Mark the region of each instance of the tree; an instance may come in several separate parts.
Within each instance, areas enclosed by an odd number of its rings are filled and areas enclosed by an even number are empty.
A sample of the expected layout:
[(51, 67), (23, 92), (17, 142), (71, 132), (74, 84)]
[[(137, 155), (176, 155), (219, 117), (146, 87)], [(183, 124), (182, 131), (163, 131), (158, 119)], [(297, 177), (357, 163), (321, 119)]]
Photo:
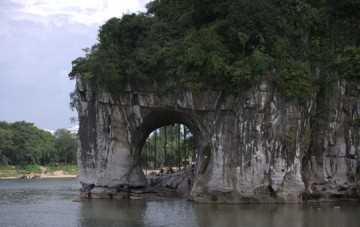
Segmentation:
[[(73, 63), (73, 68), (68, 77), (72, 78), (78, 73), (85, 74), (85, 78), (92, 81), (95, 89), (104, 90), (115, 96), (127, 82), (135, 85), (164, 80), (169, 78), (177, 80), (179, 86), (194, 90), (212, 89), (225, 90), (235, 93), (266, 79), (281, 87), (284, 95), (291, 99), (297, 99), (304, 103), (310, 90), (315, 89), (317, 85), (324, 86), (322, 82), (325, 76), (318, 76), (319, 72), (329, 77), (333, 77), (334, 63), (347, 47), (358, 47), (360, 42), (360, 0), (329, 1), (301, 0), (222, 0), (154, 0), (148, 4), (146, 13), (125, 15), (121, 18), (112, 18), (101, 27), (98, 34), (99, 42), (93, 46), (84, 58), (78, 58)], [(342, 62), (353, 62), (351, 58)], [(290, 92), (285, 88), (296, 89)], [(296, 78), (301, 75), (301, 79)]]
[(20, 122), (16, 122), (11, 125), (13, 131), (13, 135), (14, 151), (12, 162), (13, 165), (41, 164), (44, 164), (48, 162), (53, 158), (54, 154), (54, 139), (50, 132), (36, 128), (33, 123), (29, 123), (22, 121)]
[(8, 165), (10, 161), (10, 157), (12, 153), (13, 149), (13, 134), (10, 127), (10, 124), (9, 124), (5, 122), (0, 122), (0, 165)]
[(55, 131), (54, 136), (56, 141), (55, 143), (55, 147), (57, 158), (58, 161), (66, 164), (68, 163), (72, 163), (72, 164), (76, 163), (77, 142), (76, 137), (70, 130), (66, 129), (59, 129)]
[(23, 121), (12, 123), (0, 122), (0, 165), (19, 165), (23, 166), (28, 165), (46, 165), (54, 163), (69, 163), (73, 164), (76, 163), (76, 156), (77, 146), (76, 135), (72, 133), (67, 129), (58, 129), (54, 135), (47, 131), (35, 127), (33, 123), (30, 123)]
[[(196, 149), (196, 145), (193, 143), (194, 139), (188, 129), (184, 125), (178, 124), (171, 125), (167, 125), (163, 127), (157, 129), (152, 132), (147, 139), (143, 147), (141, 158), (141, 162), (144, 168), (151, 162), (155, 165), (155, 168), (162, 166), (166, 167), (183, 166), (183, 161), (189, 160), (189, 156), (193, 157), (193, 154)], [(186, 132), (186, 135), (183, 133)], [(157, 145), (156, 147), (155, 142)]]
[(355, 43), (354, 44), (358, 47), (360, 47), (360, 1), (358, 0), (340, 0), (342, 1), (334, 0), (328, 0), (329, 8), (329, 13), (337, 20), (344, 25), (350, 27), (351, 33), (355, 34), (356, 36)]
[(335, 67), (337, 71), (340, 75), (348, 80), (352, 81), (356, 81), (360, 82), (360, 47), (349, 47), (347, 48), (346, 48), (341, 58), (336, 61), (335, 63)]

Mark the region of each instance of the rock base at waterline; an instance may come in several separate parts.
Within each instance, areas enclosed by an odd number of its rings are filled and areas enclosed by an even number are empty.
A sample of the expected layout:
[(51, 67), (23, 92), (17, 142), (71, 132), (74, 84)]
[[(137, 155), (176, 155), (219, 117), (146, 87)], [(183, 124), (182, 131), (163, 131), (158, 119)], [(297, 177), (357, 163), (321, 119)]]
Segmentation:
[(194, 178), (193, 169), (190, 168), (179, 172), (167, 174), (149, 175), (147, 178), (148, 186), (141, 188), (129, 188), (125, 187), (117, 188), (102, 187), (91, 185), (84, 187), (80, 190), (80, 199), (130, 199), (134, 200), (139, 199), (148, 199), (152, 200), (173, 197), (183, 197), (188, 198), (190, 193), (191, 188)]

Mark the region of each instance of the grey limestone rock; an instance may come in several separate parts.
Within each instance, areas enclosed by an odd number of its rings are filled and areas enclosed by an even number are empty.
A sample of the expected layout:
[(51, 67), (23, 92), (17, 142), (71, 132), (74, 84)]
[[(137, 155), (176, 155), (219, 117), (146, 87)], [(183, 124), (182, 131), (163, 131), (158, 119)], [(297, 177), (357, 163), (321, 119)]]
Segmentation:
[[(315, 128), (322, 103), (316, 90), (306, 103), (286, 100), (274, 85), (265, 82), (233, 95), (223, 91), (191, 91), (180, 88), (173, 82), (135, 88), (129, 85), (115, 97), (103, 92), (94, 93), (90, 84), (85, 82), (82, 76), (78, 74), (76, 89), (77, 97), (76, 104), (80, 124), (78, 140), (78, 161), (80, 182), (85, 186), (94, 185), (90, 192), (93, 197), (104, 195), (104, 189), (147, 188), (149, 185), (139, 163), (142, 148), (148, 135), (155, 129), (168, 124), (178, 123), (185, 124), (192, 132), (197, 141), (198, 158), (190, 195), (195, 202), (214, 203), (297, 203), (309, 200), (321, 200), (342, 198), (359, 199), (360, 188), (360, 134), (359, 129), (348, 123), (353, 119), (360, 118), (360, 108), (359, 85), (348, 86), (345, 81), (338, 82), (331, 100), (333, 111), (329, 113), (329, 119), (324, 126)], [(162, 87), (173, 88), (167, 93), (159, 96), (157, 90)]]

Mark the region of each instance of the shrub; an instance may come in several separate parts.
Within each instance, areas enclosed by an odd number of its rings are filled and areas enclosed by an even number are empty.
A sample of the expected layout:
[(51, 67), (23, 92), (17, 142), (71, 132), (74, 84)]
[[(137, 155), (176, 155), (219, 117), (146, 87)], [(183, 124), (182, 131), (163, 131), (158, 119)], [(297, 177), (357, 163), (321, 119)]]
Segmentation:
[(289, 99), (296, 98), (301, 102), (305, 102), (310, 95), (312, 91), (312, 76), (306, 68), (304, 64), (298, 61), (294, 60), (289, 60), (280, 73), (278, 77), (278, 83), (281, 90), (285, 93), (286, 97), (291, 98)]

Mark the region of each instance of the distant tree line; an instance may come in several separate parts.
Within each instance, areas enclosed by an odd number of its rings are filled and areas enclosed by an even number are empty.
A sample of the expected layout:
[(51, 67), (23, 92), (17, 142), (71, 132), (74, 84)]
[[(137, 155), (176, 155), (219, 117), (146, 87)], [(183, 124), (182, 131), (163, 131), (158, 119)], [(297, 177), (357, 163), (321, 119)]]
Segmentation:
[(4, 121), (0, 121), (0, 165), (13, 165), (17, 166), (30, 165), (46, 165), (58, 163), (76, 163), (76, 156), (77, 146), (76, 135), (67, 129), (59, 129), (53, 134), (47, 131), (38, 128), (32, 123), (21, 121), (13, 123), (9, 123)]

